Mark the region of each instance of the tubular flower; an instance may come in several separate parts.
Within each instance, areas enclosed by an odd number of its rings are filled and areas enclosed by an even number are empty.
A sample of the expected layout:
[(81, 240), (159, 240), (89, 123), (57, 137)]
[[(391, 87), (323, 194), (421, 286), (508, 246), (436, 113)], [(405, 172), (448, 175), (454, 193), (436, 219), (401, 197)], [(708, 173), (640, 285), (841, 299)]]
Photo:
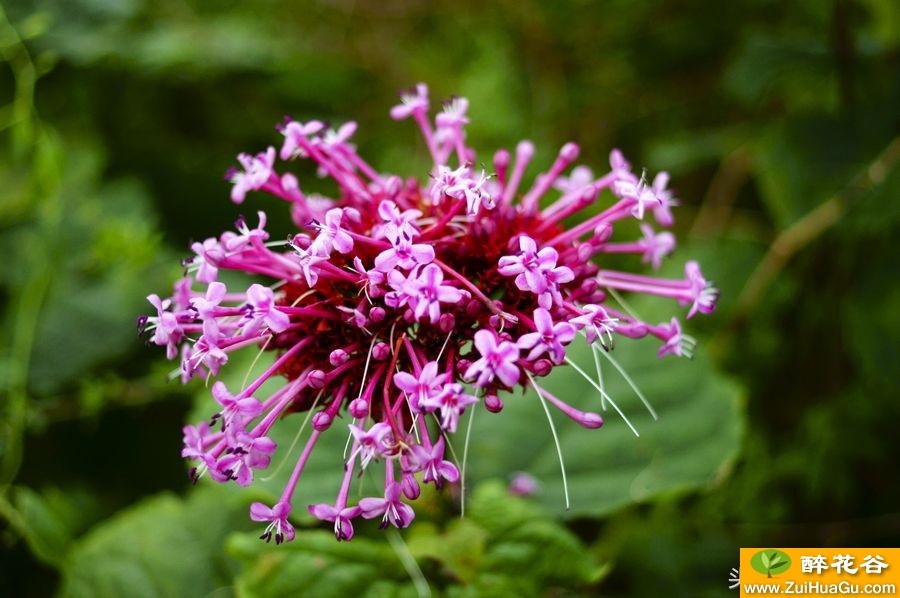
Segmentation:
[[(185, 278), (177, 283), (172, 298), (148, 297), (153, 313), (139, 319), (139, 328), (172, 359), (181, 358), (182, 379), (215, 377), (235, 350), (263, 348), (274, 355), (270, 367), (240, 390), (216, 381), (210, 389), (220, 408), (210, 422), (186, 427), (183, 456), (196, 463), (190, 475), (251, 485), (254, 470), (265, 470), (279, 451), (270, 435), (273, 425), (290, 426), (289, 413), (313, 410), (312, 428), (282, 494), (272, 507), (255, 502), (249, 516), (265, 525), (263, 540), (291, 541), (296, 534), (287, 517), (305, 507), (317, 518), (332, 524), (338, 541), (352, 539), (354, 518), (381, 518), (383, 526), (407, 527), (416, 516), (409, 502), (419, 497), (419, 483), (456, 484), (461, 474), (446, 448), (445, 434), (455, 433), (463, 412), (483, 406), (494, 414), (503, 408), (500, 393), (531, 385), (548, 404), (591, 430), (604, 424), (599, 414), (577, 410), (537, 384), (556, 367), (568, 367), (567, 347), (581, 335), (598, 355), (613, 348), (615, 336), (659, 338), (659, 355), (689, 356), (694, 344), (676, 318), (654, 326), (618, 309), (618, 293), (648, 293), (673, 300), (691, 316), (713, 312), (718, 294), (694, 262), (687, 262), (684, 279), (665, 279), (602, 268), (590, 259), (604, 253), (631, 253), (655, 267), (674, 249), (675, 238), (646, 224), (651, 214), (663, 228), (672, 222), (668, 176), (661, 172), (651, 185), (636, 175), (617, 149), (610, 154), (611, 171), (598, 177), (582, 165), (567, 173), (580, 153), (576, 144), (565, 144), (554, 161), (528, 188), (522, 178), (535, 152), (530, 141), (494, 154), (492, 175), (474, 168), (476, 153), (466, 142), (468, 101), (457, 97), (434, 119), (429, 116), (428, 87), (419, 83), (390, 113), (395, 120), (411, 119), (420, 130), (433, 161), (430, 172), (408, 179), (375, 171), (350, 143), (355, 123), (331, 130), (321, 123), (288, 121), (276, 127), (284, 137), (281, 148), (237, 157), (242, 169), (229, 172), (234, 203), (242, 203), (247, 193), (266, 193), (287, 202), (298, 231), (287, 241), (270, 241), (263, 211), (254, 230), (241, 218), (234, 230), (192, 245)], [(342, 483), (332, 504), (296, 505), (303, 469), (322, 434), (345, 435), (348, 444)], [(294, 174), (282, 171), (288, 161), (310, 160), (336, 187), (332, 198), (304, 194)], [(384, 488), (352, 504), (350, 488), (364, 468), (384, 470)], [(641, 239), (609, 242), (619, 221), (643, 219)], [(231, 270), (250, 275), (245, 286), (228, 288), (218, 274)], [(572, 226), (580, 211), (602, 200), (607, 204)], [(271, 378), (283, 382), (271, 395), (260, 391)]]

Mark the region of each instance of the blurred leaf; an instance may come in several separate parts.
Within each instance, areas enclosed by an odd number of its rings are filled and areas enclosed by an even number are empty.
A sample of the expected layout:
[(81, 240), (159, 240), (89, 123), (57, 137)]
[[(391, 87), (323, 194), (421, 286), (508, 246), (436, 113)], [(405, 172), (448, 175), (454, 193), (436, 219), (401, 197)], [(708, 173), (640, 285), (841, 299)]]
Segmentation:
[(575, 535), (550, 517), (546, 512), (531, 505), (524, 499), (512, 497), (500, 483), (490, 482), (479, 486), (473, 494), (471, 505), (471, 518), (490, 531), (488, 547), (481, 566), (481, 584), (485, 584), (485, 579), (498, 574), (506, 575), (523, 588), (529, 587), (536, 594), (541, 594), (553, 586), (568, 587), (598, 582), (607, 569), (600, 566)]
[(822, 40), (798, 35), (790, 36), (753, 35), (749, 38), (726, 73), (724, 80), (726, 88), (745, 104), (755, 106), (767, 100), (780, 99), (794, 103), (797, 107), (814, 108), (833, 105), (836, 100), (836, 87), (830, 50)]
[[(234, 581), (239, 595), (263, 598), (269, 596), (304, 595), (327, 597), (394, 595), (410, 592), (411, 584), (398, 559), (386, 541), (356, 537), (350, 542), (338, 543), (331, 532), (320, 531), (299, 531), (295, 541), (279, 546), (269, 545), (248, 534), (233, 535), (228, 542), (228, 552), (245, 565)], [(376, 588), (372, 585), (377, 579), (380, 583)]]
[[(587, 430), (554, 412), (567, 471), (572, 507), (567, 516), (585, 515), (600, 516), (631, 502), (647, 500), (655, 494), (708, 485), (735, 456), (741, 435), (742, 419), (738, 405), (739, 388), (716, 372), (702, 351), (692, 362), (669, 358), (657, 360), (652, 342), (627, 342), (623, 339), (612, 354), (633, 378), (658, 412), (661, 420), (653, 422), (619, 374), (603, 361), (606, 389), (639, 431), (642, 438), (636, 438), (610, 407), (603, 415), (607, 422), (600, 430)], [(543, 483), (539, 501), (561, 515), (565, 504), (557, 453), (538, 397), (531, 391), (522, 396), (505, 397), (505, 410), (497, 415), (478, 412), (471, 441), (467, 474), (473, 481), (525, 470)], [(544, 387), (562, 399), (584, 410), (600, 411), (600, 396), (569, 366), (548, 378)], [(569, 356), (587, 372), (594, 372), (592, 358), (582, 339), (572, 344)]]
[[(452, 519), (443, 531), (429, 522), (418, 521), (407, 533), (407, 549), (429, 571), (427, 560), (438, 562), (447, 578), (447, 596), (499, 596), (503, 595), (540, 596), (554, 586), (569, 588), (597, 582), (605, 572), (577, 538), (562, 525), (553, 521), (547, 513), (524, 500), (508, 494), (501, 483), (491, 482), (482, 485), (474, 492), (470, 518)], [(375, 540), (358, 535), (350, 543), (337, 543), (330, 531), (300, 531), (294, 542), (277, 547), (260, 542), (250, 534), (236, 534), (228, 541), (229, 553), (245, 564), (236, 580), (238, 594), (259, 597), (288, 595), (343, 596), (357, 594), (365, 596), (415, 594), (408, 574), (381, 532)], [(444, 584), (440, 575), (429, 575), (429, 582), (441, 588)], [(497, 509), (505, 507), (513, 514), (496, 517)]]
[(95, 528), (75, 544), (64, 564), (62, 596), (90, 598), (132, 596), (141, 598), (203, 595), (230, 583), (229, 565), (222, 548), (227, 535), (242, 526), (248, 527), (245, 502), (219, 488), (198, 488), (184, 500), (170, 494), (163, 494), (146, 500), (122, 512)]
[(47, 489), (40, 493), (28, 487), (20, 486), (13, 489), (13, 502), (17, 511), (18, 518), (24, 526), (22, 530), (25, 539), (36, 556), (47, 563), (61, 567), (71, 543), (77, 534), (84, 530), (96, 515), (96, 501), (86, 491)]
[(441, 534), (433, 525), (426, 522), (418, 522), (411, 528), (408, 542), (410, 552), (417, 558), (431, 558), (439, 562), (457, 579), (464, 582), (472, 582), (483, 563), (487, 535), (484, 529), (469, 519), (453, 519)]
[(58, 390), (96, 364), (122, 354), (138, 342), (133, 323), (144, 306), (144, 297), (150, 284), (164, 279), (168, 269), (159, 267), (171, 255), (160, 244), (146, 193), (134, 182), (116, 181), (96, 191), (63, 196), (63, 214), (66, 224), (58, 238), (40, 240), (48, 245), (56, 269), (38, 324), (29, 377), (30, 387), (43, 394)]

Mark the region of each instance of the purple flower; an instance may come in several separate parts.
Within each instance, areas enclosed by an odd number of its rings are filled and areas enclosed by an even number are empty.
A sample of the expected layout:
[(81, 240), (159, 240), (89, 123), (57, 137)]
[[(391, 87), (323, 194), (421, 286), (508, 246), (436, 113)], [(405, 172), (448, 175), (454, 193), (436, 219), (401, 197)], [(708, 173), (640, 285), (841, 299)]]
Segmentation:
[(636, 183), (630, 181), (620, 180), (614, 183), (613, 189), (616, 194), (624, 199), (630, 199), (635, 202), (631, 209), (632, 216), (642, 220), (646, 209), (652, 209), (660, 206), (661, 202), (654, 192), (652, 188), (647, 186), (642, 180)]
[(468, 109), (468, 99), (460, 97), (455, 97), (449, 103), (445, 104), (443, 111), (436, 116), (436, 124), (439, 129), (457, 129), (469, 123), (466, 113)]
[(188, 309), (191, 305), (191, 300), (195, 295), (192, 290), (193, 279), (189, 276), (185, 276), (177, 281), (173, 286), (173, 294), (172, 301), (176, 310), (180, 311)]
[(386, 528), (388, 524), (392, 525), (397, 528), (407, 528), (416, 516), (413, 508), (401, 501), (401, 485), (396, 482), (391, 482), (385, 489), (384, 498), (364, 498), (359, 501), (359, 506), (362, 516), (366, 519), (372, 519), (383, 516), (380, 528)]
[(211, 441), (211, 428), (208, 422), (204, 421), (196, 426), (192, 425), (187, 425), (183, 427), (183, 441), (184, 447), (181, 452), (182, 457), (194, 460), (206, 461), (208, 456), (206, 448)]
[(660, 172), (655, 177), (652, 184), (652, 190), (660, 203), (654, 210), (654, 217), (661, 226), (670, 227), (674, 222), (670, 207), (678, 205), (678, 200), (674, 198), (671, 191), (667, 189), (669, 178), (668, 172)]
[(467, 213), (477, 215), (483, 203), (488, 209), (492, 209), (496, 206), (490, 193), (485, 189), (485, 184), (490, 180), (482, 168), (481, 175), (477, 181), (467, 176), (459, 178), (454, 185), (443, 190), (445, 194), (458, 200), (465, 200), (467, 204)]
[(321, 521), (333, 522), (335, 538), (339, 541), (348, 541), (352, 539), (354, 532), (351, 520), (356, 517), (361, 513), (361, 509), (357, 506), (341, 508), (326, 504), (320, 504), (316, 505), (311, 505), (307, 508), (311, 514)]
[(276, 450), (276, 443), (266, 436), (255, 437), (242, 431), (235, 434), (234, 445), (229, 447), (230, 452), (219, 460), (216, 469), (227, 477), (233, 479), (241, 486), (246, 487), (253, 481), (253, 469), (266, 469), (270, 462), (270, 455)]
[(558, 253), (555, 249), (548, 247), (538, 251), (536, 242), (530, 237), (523, 235), (519, 237), (520, 252), (514, 255), (500, 257), (498, 270), (501, 275), (508, 276), (516, 276), (515, 283), (519, 289), (539, 294), (545, 291), (546, 281), (542, 271), (555, 266), (558, 258)]
[[(326, 258), (330, 256), (333, 248), (343, 255), (352, 251), (354, 242), (351, 236), (340, 227), (345, 214), (352, 219), (354, 210), (350, 211), (348, 209), (334, 208), (325, 213), (325, 224), (319, 227), (319, 234), (310, 247), (310, 251), (315, 255)], [(355, 216), (358, 220), (358, 211)]]
[(191, 266), (199, 266), (196, 276), (197, 282), (210, 283), (216, 281), (218, 272), (218, 268), (225, 257), (225, 251), (217, 239), (211, 237), (207, 239), (202, 243), (196, 242), (191, 245), (191, 249), (195, 252), (196, 256), (191, 262)]
[[(400, 176), (375, 169), (351, 144), (358, 125), (350, 120), (335, 130), (316, 120), (303, 123), (289, 119), (276, 128), (284, 137), (279, 150), (237, 157), (243, 170), (230, 173), (236, 203), (255, 190), (288, 205), (290, 221), (298, 228), (287, 243), (269, 240), (266, 213), (259, 212), (259, 225), (252, 229), (241, 216), (234, 229), (192, 245), (185, 275), (169, 299), (150, 294), (151, 314), (140, 318), (138, 326), (173, 359), (181, 355), (182, 381), (204, 377), (220, 407), (212, 422), (185, 428), (182, 454), (196, 463), (190, 476), (248, 485), (274, 456), (273, 426), (292, 426), (293, 413), (311, 410), (312, 429), (275, 507), (254, 503), (251, 518), (269, 523), (262, 538), (279, 542), (295, 537), (287, 518), (318, 440), (341, 416), (347, 417), (352, 441), (350, 455), (342, 454), (343, 478), (335, 503), (311, 506), (313, 515), (332, 522), (339, 541), (353, 536), (352, 519), (360, 514), (400, 528), (409, 525), (415, 514), (401, 499), (415, 500), (421, 492), (415, 476), (438, 485), (459, 480), (457, 468), (444, 458), (447, 435), (456, 431), (463, 413), (479, 401), (463, 385), (469, 381), (484, 394), (485, 409), (496, 414), (504, 408), (500, 393), (533, 384), (566, 360), (566, 346), (581, 329), (588, 340), (611, 350), (615, 336), (659, 339), (662, 354), (690, 355), (694, 342), (675, 321), (654, 326), (619, 310), (618, 295), (649, 294), (684, 305), (689, 317), (714, 310), (718, 293), (690, 261), (681, 280), (608, 269), (606, 254), (633, 254), (656, 267), (674, 247), (674, 237), (643, 224), (641, 240), (614, 242), (620, 223), (651, 209), (661, 225), (671, 224), (672, 197), (666, 173), (638, 178), (618, 149), (610, 153), (610, 171), (596, 176), (584, 165), (568, 171), (579, 155), (578, 145), (568, 142), (533, 180), (525, 180), (536, 156), (548, 155), (526, 140), (494, 154), (491, 170), (474, 171), (482, 161), (467, 142), (468, 100), (456, 97), (436, 118), (430, 118), (426, 85), (420, 84), (390, 111), (394, 119), (411, 118), (419, 129), (431, 161), (425, 177)], [(274, 360), (234, 397), (217, 377), (233, 352), (269, 351)], [(305, 192), (293, 172), (276, 173), (276, 152), (281, 160), (308, 159), (308, 171), (333, 179), (332, 198)], [(351, 488), (369, 466), (385, 472), (384, 498), (365, 498), (355, 507), (346, 506)], [(600, 415), (579, 410), (544, 390), (546, 402), (586, 428), (595, 429), (604, 424)], [(245, 293), (230, 291), (218, 279), (228, 274), (251, 276)], [(222, 429), (209, 429), (221, 419)]]
[(415, 224), (416, 220), (422, 216), (422, 212), (418, 210), (412, 209), (401, 211), (395, 202), (390, 200), (382, 200), (378, 207), (378, 215), (384, 222), (374, 230), (375, 236), (379, 238), (383, 237), (388, 239), (394, 244), (399, 237), (412, 238), (418, 235), (419, 231)]
[(211, 335), (205, 332), (197, 341), (193, 346), (192, 350), (185, 352), (182, 366), (185, 373), (190, 374), (194, 372), (202, 365), (206, 367), (213, 376), (218, 375), (221, 366), (228, 362), (228, 356), (220, 347), (217, 339), (215, 335)]
[(643, 263), (650, 263), (654, 269), (658, 269), (664, 256), (668, 255), (674, 250), (675, 244), (675, 236), (668, 232), (664, 232), (656, 234), (648, 224), (642, 223), (640, 227), (644, 237), (638, 242), (644, 249), (642, 260)]
[(388, 272), (398, 267), (408, 271), (418, 265), (427, 264), (434, 260), (435, 255), (434, 248), (428, 244), (415, 244), (401, 236), (391, 247), (375, 257), (375, 268), (383, 272)]
[(154, 330), (153, 343), (159, 346), (167, 346), (167, 359), (173, 359), (178, 353), (178, 344), (183, 337), (183, 332), (177, 317), (174, 313), (167, 311), (171, 304), (171, 300), (161, 300), (157, 294), (151, 294), (146, 298), (157, 311), (157, 316), (145, 318)]
[(223, 429), (229, 429), (232, 425), (236, 423), (235, 427), (242, 427), (245, 420), (251, 419), (259, 415), (262, 410), (262, 404), (256, 399), (252, 397), (244, 397), (232, 395), (223, 382), (217, 381), (212, 387), (212, 394), (216, 401), (222, 406), (222, 410), (218, 413), (216, 419), (221, 418), (223, 422)]
[(243, 202), (248, 191), (261, 189), (272, 175), (275, 156), (275, 151), (274, 147), (269, 147), (265, 153), (260, 153), (254, 156), (244, 153), (239, 154), (237, 158), (244, 170), (240, 171), (234, 170), (230, 172), (228, 177), (233, 184), (231, 195), (232, 201), (239, 204)]
[(280, 151), (280, 159), (287, 160), (301, 156), (305, 156), (303, 149), (303, 145), (308, 142), (307, 139), (310, 135), (314, 135), (324, 128), (324, 124), (318, 121), (313, 120), (305, 124), (295, 121), (288, 122), (281, 130), (285, 138), (284, 142)]
[(516, 362), (519, 357), (519, 349), (514, 343), (507, 341), (499, 342), (494, 331), (482, 329), (474, 334), (474, 344), (482, 357), (470, 365), (466, 372), (464, 377), (470, 380), (474, 379), (475, 386), (484, 387), (497, 379), (506, 386), (511, 387), (518, 383), (520, 373)]
[(459, 473), (455, 465), (443, 459), (445, 444), (443, 436), (439, 436), (438, 441), (429, 449), (419, 444), (411, 446), (411, 455), (407, 464), (412, 470), (423, 472), (423, 481), (426, 483), (433, 482), (439, 489), (445, 480), (454, 484), (459, 478)]
[(370, 300), (381, 296), (382, 292), (381, 286), (385, 281), (385, 277), (384, 273), (374, 268), (370, 270), (366, 269), (359, 257), (354, 257), (353, 263), (354, 265), (353, 269), (360, 275), (360, 283), (363, 287), (363, 291)]
[(658, 349), (658, 356), (662, 357), (669, 354), (691, 358), (696, 342), (693, 338), (683, 333), (679, 322), (677, 318), (673, 317), (668, 326), (662, 325), (662, 331), (660, 336), (664, 339), (664, 344)]
[(700, 270), (699, 264), (695, 261), (688, 261), (685, 266), (685, 274), (690, 286), (690, 290), (693, 301), (687, 317), (689, 319), (693, 317), (698, 312), (706, 314), (712, 313), (715, 309), (719, 295), (719, 291), (708, 281), (703, 276)]
[(356, 455), (360, 455), (361, 460), (360, 465), (363, 470), (375, 457), (386, 457), (391, 453), (392, 449), (391, 445), (392, 439), (390, 426), (382, 422), (374, 424), (369, 430), (364, 430), (353, 424), (348, 424), (350, 430), (355, 440), (355, 446), (349, 458), (351, 462)]
[(520, 349), (531, 350), (526, 359), (533, 361), (543, 353), (547, 352), (554, 363), (559, 364), (565, 360), (565, 349), (563, 345), (571, 342), (577, 331), (572, 324), (565, 322), (553, 323), (550, 313), (545, 308), (539, 308), (534, 311), (534, 321), (536, 328), (536, 332), (525, 334), (519, 338), (517, 345)]
[(256, 229), (250, 229), (242, 216), (235, 224), (239, 234), (228, 231), (222, 234), (221, 239), (221, 245), (230, 253), (241, 252), (249, 243), (254, 245), (263, 243), (269, 238), (269, 234), (264, 230), (267, 220), (266, 214), (262, 211), (257, 211), (259, 223)]
[(512, 495), (525, 497), (534, 496), (539, 490), (540, 486), (538, 481), (531, 475), (525, 472), (515, 472), (509, 486), (509, 490)]
[(614, 149), (610, 152), (609, 161), (611, 168), (611, 174), (614, 178), (614, 180), (621, 180), (625, 181), (636, 182), (637, 178), (631, 173), (631, 165), (624, 157), (620, 150)]
[(442, 396), (449, 390), (444, 387), (449, 377), (449, 373), (438, 374), (438, 363), (432, 360), (423, 367), (417, 378), (407, 372), (398, 372), (394, 377), (394, 384), (406, 393), (411, 405), (414, 410), (418, 411), (422, 409), (422, 405), (433, 398)]
[(605, 309), (599, 305), (590, 304), (583, 306), (584, 311), (581, 315), (569, 320), (569, 323), (573, 325), (578, 329), (584, 329), (585, 334), (588, 344), (592, 344), (599, 339), (603, 347), (608, 350), (612, 349), (614, 342), (613, 334), (616, 330), (617, 319), (610, 317)]
[(390, 116), (395, 120), (403, 120), (414, 114), (424, 115), (429, 108), (428, 89), (424, 83), (418, 83), (413, 91), (409, 93), (405, 92), (401, 94), (401, 103), (390, 109)]
[(284, 541), (290, 542), (294, 539), (295, 535), (294, 527), (287, 521), (291, 511), (291, 505), (287, 502), (278, 502), (274, 507), (270, 508), (259, 502), (254, 502), (250, 508), (250, 516), (253, 521), (262, 522), (269, 522), (269, 524), (260, 538), (268, 542), (274, 537), (276, 544), (280, 544)]
[(226, 286), (220, 282), (211, 282), (207, 288), (206, 294), (202, 297), (195, 297), (190, 300), (190, 304), (196, 311), (199, 318), (204, 322), (204, 329), (211, 335), (218, 336), (219, 332), (219, 328), (215, 313), (217, 308), (225, 297), (227, 290)]
[(433, 177), (430, 189), (430, 196), (432, 205), (440, 205), (446, 195), (450, 195), (450, 190), (456, 189), (465, 183), (468, 167), (464, 165), (454, 170), (447, 166), (442, 165), (438, 167), (437, 171)]
[(311, 288), (315, 286), (318, 280), (318, 270), (314, 266), (319, 263), (327, 260), (327, 258), (315, 255), (307, 249), (302, 248), (294, 244), (294, 256), (300, 267), (307, 285)]
[(562, 176), (557, 178), (553, 186), (564, 194), (580, 191), (594, 182), (594, 176), (592, 170), (586, 166), (582, 165), (574, 168), (568, 177)]
[(288, 315), (277, 309), (274, 298), (274, 293), (271, 288), (257, 284), (253, 284), (247, 290), (246, 295), (248, 304), (253, 310), (248, 314), (249, 320), (243, 324), (243, 333), (252, 334), (257, 332), (264, 326), (276, 334), (282, 332), (290, 326), (290, 319)]
[(452, 286), (443, 284), (443, 274), (438, 266), (430, 263), (422, 269), (421, 274), (411, 283), (406, 286), (412, 286), (410, 294), (412, 305), (416, 319), (420, 319), (427, 311), (431, 324), (437, 324), (441, 314), (440, 303), (453, 304), (459, 303), (465, 295), (460, 290)]
[(479, 402), (476, 397), (464, 393), (464, 385), (457, 383), (451, 383), (444, 387), (443, 392), (430, 395), (420, 401), (420, 408), (427, 411), (441, 410), (440, 426), (449, 433), (456, 433), (460, 416), (467, 406)]
[(544, 278), (544, 291), (539, 294), (538, 301), (540, 306), (545, 309), (550, 309), (553, 304), (561, 305), (563, 302), (560, 285), (570, 282), (574, 279), (574, 272), (569, 268), (565, 266), (555, 267), (555, 258), (552, 266), (541, 266), (540, 271)]

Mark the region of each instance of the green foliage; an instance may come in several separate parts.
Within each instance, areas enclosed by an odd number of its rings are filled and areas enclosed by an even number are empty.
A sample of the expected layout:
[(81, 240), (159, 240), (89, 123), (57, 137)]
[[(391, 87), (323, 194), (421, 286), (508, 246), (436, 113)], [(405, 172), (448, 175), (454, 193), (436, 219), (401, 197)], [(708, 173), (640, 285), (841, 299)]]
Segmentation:
[[(630, 502), (645, 500), (660, 493), (710, 484), (736, 454), (741, 432), (737, 387), (718, 376), (702, 353), (691, 363), (670, 358), (658, 360), (652, 346), (622, 340), (611, 355), (636, 381), (659, 414), (659, 421), (653, 421), (623, 378), (608, 362), (601, 358), (606, 390), (641, 434), (637, 439), (610, 405), (603, 414), (606, 422), (600, 430), (586, 430), (559, 414), (554, 413), (567, 472), (571, 505), (569, 516), (602, 516)], [(535, 392), (508, 397), (501, 415), (477, 413), (466, 472), (475, 480), (523, 470), (537, 477), (542, 485), (540, 500), (550, 510), (561, 513), (565, 503), (559, 461), (545, 415)], [(571, 366), (548, 377), (546, 389), (582, 410), (600, 411), (601, 397)], [(590, 351), (581, 340), (574, 342), (568, 356), (594, 377), (595, 368)]]
[(143, 598), (205, 594), (230, 583), (232, 566), (222, 550), (226, 537), (236, 529), (247, 526), (245, 505), (232, 494), (220, 488), (200, 488), (185, 499), (165, 494), (148, 499), (118, 514), (93, 530), (75, 543), (62, 566), (64, 578), (62, 595), (69, 597), (92, 597), (139, 596)]
[[(188, 240), (218, 233), (242, 213), (273, 207), (252, 196), (240, 209), (230, 204), (221, 176), (234, 154), (278, 142), (271, 125), (282, 115), (360, 121), (359, 148), (380, 168), (425, 176), (428, 165), (413, 132), (385, 116), (396, 90), (424, 79), (437, 99), (457, 92), (472, 99), (472, 143), (485, 151), (530, 137), (540, 148), (529, 177), (570, 138), (582, 146), (583, 162), (600, 169), (611, 146), (620, 146), (637, 166), (669, 170), (683, 206), (675, 214), (680, 248), (662, 274), (677, 276), (687, 258), (697, 258), (723, 293), (716, 315), (688, 323), (706, 349), (692, 363), (655, 358), (650, 344), (622, 341), (614, 353), (661, 414), (654, 423), (608, 363), (604, 370), (609, 391), (642, 433), (637, 440), (611, 409), (601, 430), (584, 430), (556, 414), (574, 509), (565, 514), (557, 455), (536, 395), (510, 396), (499, 416), (478, 411), (468, 455), (464, 519), (453, 501), (423, 495), (405, 542), (436, 596), (578, 594), (719, 596), (740, 545), (897, 545), (897, 502), (895, 423), (900, 414), (895, 372), (900, 344), (898, 246), (900, 167), (885, 152), (900, 130), (900, 8), (894, 0), (625, 2), (409, 3), (338, 3), (265, 0), (226, 3), (87, 0), (10, 0), (0, 10), (0, 133), (0, 253), (0, 517), (0, 594), (45, 595), (55, 592), (59, 570), (65, 595), (314, 595), (415, 596), (418, 588), (394, 545), (370, 524), (361, 524), (352, 545), (337, 544), (325, 530), (300, 529), (297, 542), (275, 549), (256, 541), (246, 517), (249, 494), (234, 488), (185, 488), (161, 474), (174, 466), (183, 407), (165, 410), (159, 400), (179, 392), (164, 382), (171, 365), (149, 360), (134, 337), (133, 323), (149, 292), (166, 293)], [(334, 426), (309, 464), (298, 492), (309, 503), (333, 499), (345, 437)], [(596, 410), (600, 398), (567, 367), (548, 387), (568, 402)], [(123, 418), (141, 418), (140, 429), (126, 432), (170, 443), (119, 452), (106, 434)], [(542, 481), (534, 501), (511, 499), (495, 480), (526, 469)], [(260, 500), (279, 492), (294, 458), (277, 455), (280, 472), (256, 486)], [(296, 413), (275, 427), (282, 451), (291, 444), (304, 416)], [(99, 453), (116, 465), (117, 481), (83, 475)], [(209, 416), (209, 393), (198, 382), (192, 422)], [(633, 306), (650, 320), (666, 318), (672, 305), (661, 302)], [(239, 388), (250, 363), (234, 363), (229, 384)], [(71, 446), (78, 446), (70, 476), (56, 479)], [(754, 297), (744, 292), (761, 270), (768, 281)], [(290, 232), (288, 218), (271, 218), (276, 237)], [(324, 190), (311, 171), (303, 173), (304, 190)], [(142, 493), (171, 491), (121, 509)], [(592, 358), (578, 353), (575, 361), (592, 373)]]
[[(542, 510), (524, 500), (511, 497), (499, 482), (488, 482), (478, 487), (473, 496), (470, 511), (466, 518), (452, 520), (445, 525), (417, 521), (406, 535), (405, 547), (395, 549), (406, 551), (418, 561), (436, 595), (461, 596), (499, 596), (503, 595), (540, 596), (550, 588), (587, 586), (600, 580), (605, 571), (576, 537)], [(318, 596), (342, 596), (415, 595), (414, 585), (398, 554), (381, 538), (356, 537), (351, 543), (335, 543), (332, 533), (321, 531), (300, 531), (296, 542), (277, 548), (259, 542), (250, 535), (235, 535), (229, 543), (229, 553), (243, 562), (243, 568), (235, 580), (239, 595), (264, 597), (299, 593)]]

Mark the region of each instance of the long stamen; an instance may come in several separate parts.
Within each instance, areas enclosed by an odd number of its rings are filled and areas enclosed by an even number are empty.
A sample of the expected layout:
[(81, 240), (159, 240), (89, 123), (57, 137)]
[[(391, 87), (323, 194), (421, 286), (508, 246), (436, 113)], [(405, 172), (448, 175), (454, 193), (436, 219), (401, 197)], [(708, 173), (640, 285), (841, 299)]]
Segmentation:
[(559, 460), (561, 471), (565, 500), (566, 510), (570, 510), (570, 502), (567, 479), (566, 470), (558, 435), (550, 412), (545, 399), (539, 387), (538, 387), (530, 373), (526, 372), (528, 378), (539, 398), (546, 415), (555, 444)]

